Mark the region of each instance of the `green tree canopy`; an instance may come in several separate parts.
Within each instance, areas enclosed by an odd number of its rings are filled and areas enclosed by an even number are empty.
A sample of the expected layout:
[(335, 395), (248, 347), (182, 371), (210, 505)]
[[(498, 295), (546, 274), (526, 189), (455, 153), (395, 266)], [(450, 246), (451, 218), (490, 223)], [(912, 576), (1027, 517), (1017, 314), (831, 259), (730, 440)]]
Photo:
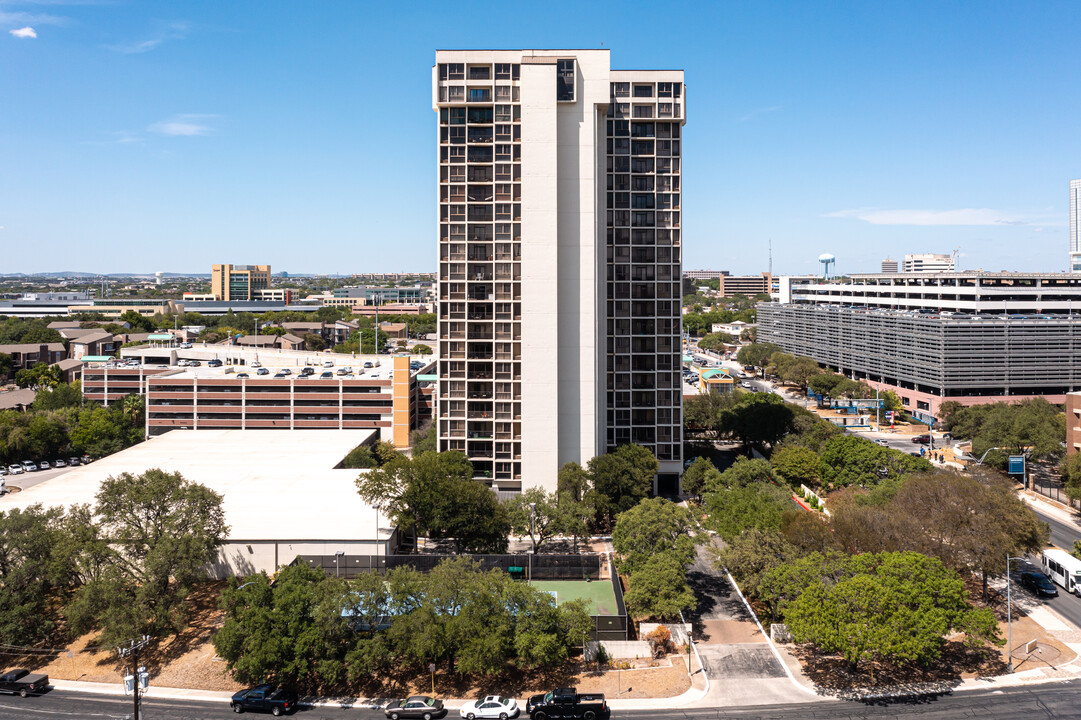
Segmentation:
[(666, 555), (676, 566), (684, 566), (693, 560), (695, 553), (697, 524), (689, 510), (662, 498), (643, 499), (638, 505), (619, 515), (613, 533), (613, 548), (620, 557), (619, 564), (620, 570), (633, 576), (655, 555)]
[(713, 492), (726, 488), (739, 488), (762, 483), (772, 483), (776, 477), (771, 463), (763, 459), (750, 459), (741, 456), (718, 477), (718, 484), (706, 489)]
[(631, 578), (625, 597), (625, 601), (628, 611), (633, 615), (640, 618), (655, 618), (659, 620), (670, 620), (677, 619), (681, 610), (693, 610), (697, 605), (697, 600), (687, 581), (684, 568), (674, 562), (672, 558), (663, 553), (649, 558)]
[(707, 457), (697, 457), (682, 475), (681, 486), (684, 492), (693, 496), (700, 496), (709, 488), (719, 488), (721, 474)]
[(714, 530), (728, 543), (743, 532), (752, 528), (763, 530), (779, 530), (784, 511), (792, 507), (791, 497), (786, 492), (771, 484), (756, 484), (743, 487), (718, 491), (707, 496), (705, 504), (708, 515), (707, 525)]
[(799, 445), (785, 445), (775, 450), (771, 456), (770, 462), (778, 475), (793, 486), (804, 484), (815, 488), (820, 482), (820, 459), (817, 453), (810, 449)]
[(70, 612), (73, 626), (84, 631), (92, 627), (101, 627), (107, 642), (119, 642), (145, 633), (157, 636), (167, 632), (179, 633), (187, 625), (188, 609), (187, 596), (193, 584), (204, 577), (204, 568), (216, 560), (219, 547), (228, 533), (222, 508), (222, 497), (204, 486), (186, 480), (180, 474), (151, 469), (137, 476), (127, 473), (109, 477), (101, 484), (94, 511), (109, 551), (106, 566), (98, 577), (80, 588)]

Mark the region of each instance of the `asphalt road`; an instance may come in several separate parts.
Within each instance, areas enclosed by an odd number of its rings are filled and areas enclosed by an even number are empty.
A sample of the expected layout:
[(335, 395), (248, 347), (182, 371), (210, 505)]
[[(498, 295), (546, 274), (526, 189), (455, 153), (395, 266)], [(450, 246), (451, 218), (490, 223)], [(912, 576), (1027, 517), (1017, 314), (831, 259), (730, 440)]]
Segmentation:
[[(612, 713), (612, 718), (655, 718), (661, 720), (708, 720), (714, 718), (759, 718), (763, 720), (846, 719), (905, 717), (918, 717), (930, 720), (950, 720), (963, 717), (978, 717), (984, 720), (1023, 718), (1081, 718), (1080, 684), (1075, 681), (1050, 685), (867, 701), (812, 702), (788, 705), (662, 710), (618, 711)], [(130, 699), (66, 692), (52, 691), (42, 696), (23, 699), (16, 696), (0, 696), (0, 720), (26, 720), (36, 718), (75, 718), (116, 720), (131, 717), (132, 703)], [(142, 706), (141, 717), (147, 720), (216, 720), (233, 716), (227, 704), (156, 700), (147, 697)], [(382, 711), (366, 709), (308, 708), (300, 708), (295, 716), (307, 720), (350, 718), (373, 720), (384, 717)], [(453, 710), (449, 717), (458, 717)]]

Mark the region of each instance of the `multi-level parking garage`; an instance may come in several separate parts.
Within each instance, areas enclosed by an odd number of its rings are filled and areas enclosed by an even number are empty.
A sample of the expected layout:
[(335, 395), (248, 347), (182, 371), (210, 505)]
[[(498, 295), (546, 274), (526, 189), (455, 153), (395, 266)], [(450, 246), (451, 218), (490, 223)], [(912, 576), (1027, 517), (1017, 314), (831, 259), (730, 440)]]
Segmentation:
[(821, 302), (817, 303), (769, 303), (758, 306), (758, 341), (779, 344), (786, 352), (808, 356), (826, 366), (899, 395), (906, 407), (919, 417), (933, 416), (941, 402), (953, 400), (968, 404), (1042, 396), (1052, 402), (1063, 403), (1067, 393), (1081, 388), (1081, 317), (1072, 315), (977, 315), (876, 309)]

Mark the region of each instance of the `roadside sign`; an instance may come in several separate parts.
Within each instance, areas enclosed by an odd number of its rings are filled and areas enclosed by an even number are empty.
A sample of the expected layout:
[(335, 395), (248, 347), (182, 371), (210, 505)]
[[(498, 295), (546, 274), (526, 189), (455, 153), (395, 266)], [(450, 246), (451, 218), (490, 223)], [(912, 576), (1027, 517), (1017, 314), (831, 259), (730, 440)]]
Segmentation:
[(1008, 459), (1008, 474), (1015, 475), (1025, 475), (1025, 457), (1020, 455), (1011, 455)]

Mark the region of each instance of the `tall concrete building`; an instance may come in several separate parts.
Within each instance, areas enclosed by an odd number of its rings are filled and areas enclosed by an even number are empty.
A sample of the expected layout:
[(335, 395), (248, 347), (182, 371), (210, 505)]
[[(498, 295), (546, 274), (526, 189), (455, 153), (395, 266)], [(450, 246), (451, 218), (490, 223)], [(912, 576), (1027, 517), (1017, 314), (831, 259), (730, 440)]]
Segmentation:
[(887, 258), (881, 261), (881, 273), (897, 273), (899, 269), (897, 260), (891, 258)]
[(1070, 272), (1074, 273), (1081, 272), (1081, 179), (1070, 180)]
[(440, 448), (465, 451), (479, 476), (503, 492), (534, 486), (554, 488), (559, 467), (568, 460), (583, 463), (624, 443), (638, 443), (658, 454), (662, 482), (681, 471), (680, 317), (681, 138), (685, 105), (683, 71), (613, 71), (608, 50), (523, 50), (515, 51), (438, 51), (432, 77), (439, 146), (439, 378), (437, 420)]
[(244, 265), (216, 264), (212, 266), (211, 293), (217, 301), (251, 301), (260, 299), (260, 291), (269, 289), (271, 269), (269, 265)]
[(907, 273), (936, 272), (954, 272), (955, 266), (953, 256), (946, 254), (905, 254), (903, 261), (902, 272)]

